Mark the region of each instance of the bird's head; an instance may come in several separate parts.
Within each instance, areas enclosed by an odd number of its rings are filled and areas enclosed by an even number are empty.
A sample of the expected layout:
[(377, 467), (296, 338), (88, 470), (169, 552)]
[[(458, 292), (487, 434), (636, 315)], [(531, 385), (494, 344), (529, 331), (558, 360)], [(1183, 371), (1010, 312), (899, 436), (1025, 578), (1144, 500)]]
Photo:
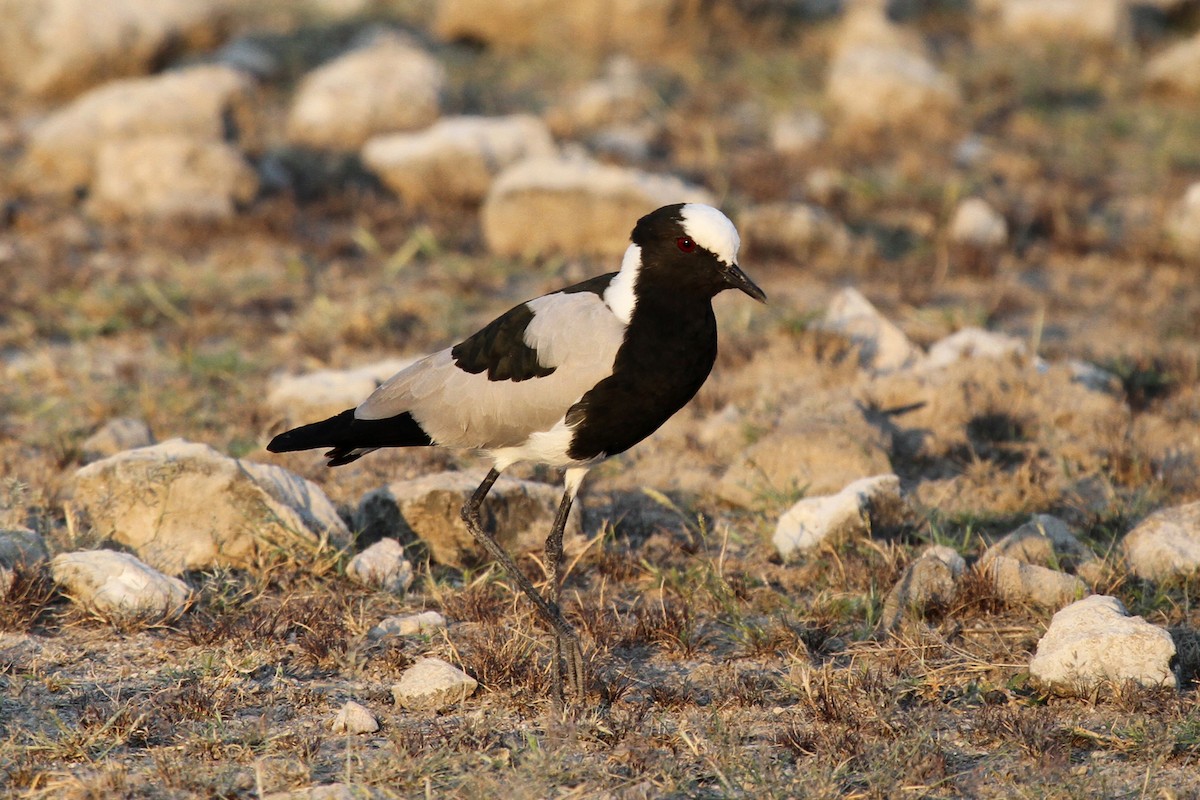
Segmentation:
[(630, 235), (640, 261), (639, 270), (644, 277), (660, 285), (675, 286), (681, 291), (692, 287), (706, 292), (711, 296), (730, 288), (736, 288), (760, 302), (766, 302), (766, 295), (740, 268), (737, 260), (740, 238), (732, 221), (718, 209), (703, 204), (690, 203), (665, 206), (641, 218)]

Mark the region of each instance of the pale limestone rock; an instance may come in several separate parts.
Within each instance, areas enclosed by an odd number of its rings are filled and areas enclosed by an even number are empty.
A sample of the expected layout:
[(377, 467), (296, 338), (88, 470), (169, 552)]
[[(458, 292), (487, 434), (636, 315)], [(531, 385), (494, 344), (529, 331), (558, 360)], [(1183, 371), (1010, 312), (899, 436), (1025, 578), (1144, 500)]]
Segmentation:
[[(394, 537), (405, 543), (418, 538), (428, 547), (432, 560), (457, 567), (485, 556), (459, 515), (462, 506), (478, 486), (482, 476), (460, 472), (445, 472), (394, 483), (365, 495), (359, 505), (357, 527), (369, 538), (376, 535)], [(513, 556), (542, 550), (561, 499), (561, 490), (553, 486), (502, 476), (491, 489), (481, 509), (482, 524)], [(568, 519), (564, 540), (568, 553), (582, 545), (580, 503), (576, 503)]]
[(384, 792), (375, 787), (364, 785), (340, 783), (332, 783), (272, 793), (263, 795), (263, 800), (382, 800), (395, 796), (389, 792)]
[(1200, 96), (1200, 32), (1185, 41), (1176, 43), (1156, 55), (1146, 64), (1143, 75), (1146, 83), (1150, 88), (1185, 96)]
[(354, 701), (347, 701), (342, 707), (331, 724), (332, 733), (357, 734), (373, 733), (379, 730), (379, 723), (373, 714), (364, 706)]
[(636, 123), (650, 113), (656, 99), (641, 77), (636, 63), (626, 55), (617, 55), (609, 60), (603, 76), (586, 84), (568, 96), (564, 101), (547, 111), (546, 116), (547, 123), (556, 134), (563, 136), (578, 136), (582, 133), (592, 132), (618, 125)]
[(913, 366), (923, 357), (919, 347), (912, 343), (899, 327), (886, 318), (858, 290), (848, 287), (836, 293), (829, 303), (824, 318), (816, 325), (819, 329), (844, 336), (860, 347), (860, 365), (865, 369), (875, 372), (889, 372)]
[(223, 142), (232, 130), (243, 145), (256, 136), (255, 84), (249, 76), (227, 66), (197, 66), (152, 77), (114, 81), (90, 91), (41, 120), (30, 132), (20, 174), (24, 182), (37, 192), (65, 192), (91, 184), (97, 156), (104, 144), (152, 135), (180, 135), (207, 142)]
[(1089, 695), (1106, 683), (1119, 684), (1130, 680), (1146, 686), (1179, 686), (1171, 663), (1177, 652), (1171, 637), (1165, 630), (1148, 623), (1142, 617), (1130, 617), (1120, 601), (1111, 596), (1095, 595), (1069, 605), (1055, 614), (1029, 665), (1030, 675), (1039, 682), (1061, 692)]
[(822, 251), (838, 254), (847, 253), (852, 238), (844, 225), (823, 209), (803, 203), (772, 203), (749, 208), (738, 215), (738, 228), (748, 252), (755, 254), (772, 253), (795, 259), (802, 259)]
[(1051, 515), (1035, 514), (1028, 522), (1009, 533), (989, 547), (980, 558), (980, 563), (985, 563), (992, 558), (1000, 556), (1012, 558), (1022, 562), (1052, 569), (1069, 571), (1091, 582), (1099, 578), (1103, 568), (1101, 562), (1092, 551), (1082, 544), (1064, 521)]
[(434, 611), (426, 611), (421, 613), (402, 616), (387, 616), (367, 632), (368, 639), (380, 639), (393, 637), (432, 633), (446, 628), (446, 621), (441, 613)]
[(398, 594), (404, 593), (411, 585), (414, 577), (412, 564), (404, 557), (404, 548), (397, 540), (385, 537), (358, 554), (349, 563), (346, 570), (348, 576), (361, 584)]
[(397, 37), (384, 36), (367, 46), (346, 54), (316, 69), (307, 75), (296, 92), (286, 123), (287, 138), (293, 143), (315, 148), (355, 152), (372, 136), (388, 132), (419, 129), (432, 123), (438, 116), (446, 79), (444, 70), (438, 61), (420, 48)]
[(1027, 605), (1049, 609), (1059, 609), (1091, 593), (1085, 583), (1076, 576), (1033, 564), (1025, 563), (1016, 559), (998, 555), (990, 558), (980, 566), (991, 581), (997, 596), (1012, 605)]
[(928, 549), (907, 568), (885, 599), (877, 629), (881, 631), (894, 630), (902, 620), (906, 611), (910, 610), (921, 613), (931, 605), (948, 603), (954, 596), (958, 579), (965, 569), (965, 560), (951, 548), (941, 546)]
[(1121, 540), (1120, 549), (1132, 572), (1139, 577), (1150, 580), (1163, 580), (1175, 577), (1194, 575), (1200, 568), (1200, 501), (1157, 511), (1143, 520)]
[(916, 126), (928, 128), (936, 121), (944, 120), (961, 105), (960, 92), (953, 78), (939, 70), (927, 57), (915, 36), (888, 21), (881, 6), (862, 3), (846, 15), (829, 70), (825, 94), (842, 117), (844, 124), (870, 132), (888, 128)]
[(775, 152), (786, 155), (798, 155), (809, 152), (827, 136), (827, 126), (823, 118), (814, 111), (806, 109), (779, 114), (775, 118), (770, 129), (770, 139), (772, 148)]
[(394, 358), (359, 367), (341, 370), (325, 369), (299, 375), (278, 375), (270, 381), (266, 402), (269, 407), (289, 422), (328, 417), (358, 405), (385, 381), (414, 362), (415, 358)]
[(773, 541), (782, 558), (814, 549), (824, 544), (836, 545), (856, 535), (868, 535), (879, 520), (885, 520), (893, 516), (902, 505), (898, 476), (887, 474), (862, 479), (852, 483), (836, 494), (804, 498), (785, 512), (778, 522)]
[(392, 687), (393, 696), (397, 706), (411, 709), (439, 711), (466, 700), (474, 693), (478, 685), (477, 681), (456, 667), (438, 658), (425, 657), (418, 660), (402, 674), (399, 682)]
[(233, 217), (238, 207), (254, 199), (259, 187), (257, 174), (238, 150), (225, 142), (199, 140), (185, 135), (165, 134), (104, 142), (97, 153), (94, 179), (88, 201), (88, 212), (102, 220), (137, 218), (152, 220), (176, 220), (223, 221)]
[(220, 37), (227, 4), (222, 0), (107, 0), (101, 4), (91, 0), (0, 0), (0, 54), (0, 81), (13, 84), (28, 94), (64, 98), (111, 79), (149, 73), (163, 55), (184, 48), (210, 46)]
[(754, 507), (773, 497), (786, 496), (800, 490), (810, 495), (823, 495), (838, 492), (849, 483), (864, 477), (890, 472), (890, 441), (882, 431), (867, 420), (858, 404), (846, 399), (844, 391), (809, 395), (782, 418), (775, 428), (734, 458), (715, 488), (720, 498), (734, 505)]
[(999, 29), (1003, 34), (1029, 47), (1035, 45), (1060, 46), (1065, 42), (1111, 47), (1127, 42), (1131, 32), (1129, 0), (1003, 0), (998, 3)]
[(677, 178), (606, 165), (580, 158), (530, 158), (505, 169), (493, 183), (482, 208), (482, 229), (489, 248), (494, 254), (511, 257), (551, 253), (584, 254), (619, 258), (628, 246), (630, 233), (639, 217), (670, 203), (693, 202), (712, 204), (715, 199), (705, 190), (687, 184)]
[(1166, 224), (1167, 237), (1181, 257), (1200, 262), (1200, 181), (1190, 185), (1182, 198), (1173, 205), (1168, 213)]
[(964, 200), (957, 206), (949, 228), (949, 237), (952, 242), (981, 249), (1001, 248), (1008, 240), (1008, 231), (1006, 219), (981, 198), (972, 197)]
[(371, 138), (362, 149), (362, 161), (390, 188), (408, 203), (415, 205), (432, 201), (444, 201), (477, 203), (483, 200), (497, 174), (506, 167), (526, 158), (555, 156), (556, 148), (547, 127), (537, 118), (527, 114), (499, 117), (464, 116), (441, 119), (425, 130), (411, 133), (394, 133)]
[(87, 608), (115, 617), (166, 620), (174, 619), (184, 612), (192, 593), (183, 581), (159, 572), (130, 554), (108, 550), (95, 550), (60, 554), (50, 561), (51, 575), (76, 602)]
[(73, 481), (73, 506), (85, 512), (98, 533), (131, 547), (149, 564), (170, 574), (222, 564), (243, 567), (283, 554), (302, 558), (328, 546), (345, 546), (350, 534), (323, 492), (315, 485), (277, 466), (229, 458), (205, 445), (174, 439), (154, 446), (123, 452), (79, 469)]
[(930, 347), (926, 358), (916, 365), (919, 370), (938, 370), (966, 358), (1025, 359), (1028, 354), (1028, 348), (1024, 341), (1009, 335), (974, 327), (966, 327), (937, 341)]
[(144, 420), (124, 417), (112, 418), (81, 443), (82, 459), (84, 463), (90, 463), (126, 450), (153, 445), (156, 440), (149, 426)]

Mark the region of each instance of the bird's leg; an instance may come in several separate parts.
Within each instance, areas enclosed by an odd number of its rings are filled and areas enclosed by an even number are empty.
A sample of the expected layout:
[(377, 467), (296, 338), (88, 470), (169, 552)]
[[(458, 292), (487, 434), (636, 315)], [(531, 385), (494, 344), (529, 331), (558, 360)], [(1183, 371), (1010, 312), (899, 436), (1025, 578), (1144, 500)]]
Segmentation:
[[(572, 628), (562, 615), (557, 605), (549, 603), (537, 590), (508, 554), (482, 526), (479, 513), (482, 502), (501, 473), (493, 467), (461, 510), (461, 516), (473, 536), (496, 561), (500, 563), (531, 601), (545, 621), (551, 626), (560, 642), (566, 639), (574, 643), (574, 649), (578, 652), (578, 643)], [(582, 659), (577, 660), (581, 670)]]
[[(561, 710), (563, 694), (563, 663), (565, 659), (567, 670), (567, 680), (576, 697), (582, 697), (585, 689), (582, 651), (577, 637), (572, 633), (566, 636), (560, 631), (557, 636), (552, 662), (552, 689), (557, 709)], [(550, 578), (549, 601), (552, 607), (560, 609), (562, 560), (564, 531), (575, 493), (569, 489), (564, 494), (556, 515), (551, 531), (545, 543), (545, 556)]]

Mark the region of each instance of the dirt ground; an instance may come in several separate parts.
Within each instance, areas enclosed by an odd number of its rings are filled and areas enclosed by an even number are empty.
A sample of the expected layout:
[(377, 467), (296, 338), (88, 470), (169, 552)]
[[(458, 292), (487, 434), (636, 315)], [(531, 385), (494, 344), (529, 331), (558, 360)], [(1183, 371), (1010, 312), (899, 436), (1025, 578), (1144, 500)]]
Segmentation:
[[(1027, 53), (974, 37), (959, 12), (936, 5), (904, 23), (929, 37), (942, 67), (962, 84), (964, 104), (947, 131), (900, 130), (869, 135), (837, 128), (806, 154), (783, 157), (766, 145), (770, 115), (797, 104), (825, 111), (823, 75), (836, 20), (785, 24), (767, 13), (703, 52), (655, 66), (648, 79), (667, 105), (650, 169), (678, 173), (714, 190), (730, 214), (773, 200), (808, 200), (833, 214), (853, 234), (849, 251), (794, 255), (747, 250), (741, 264), (772, 299), (766, 308), (728, 294), (717, 299), (722, 351), (710, 382), (691, 405), (652, 439), (591, 473), (583, 493), (586, 535), (596, 539), (566, 576), (566, 614), (580, 631), (594, 681), (564, 721), (551, 717), (548, 636), (503, 575), (484, 564), (466, 572), (434, 564), (416, 550), (417, 582), (403, 597), (363, 589), (342, 574), (348, 557), (186, 575), (198, 601), (173, 625), (117, 625), (76, 608), (42, 575), (21, 573), (0, 611), (0, 794), (36, 798), (252, 797), (338, 781), (387, 797), (787, 797), (1200, 798), (1196, 579), (1154, 585), (1128, 575), (1113, 548), (1150, 511), (1200, 498), (1200, 258), (1173, 251), (1162, 234), (1168, 209), (1200, 175), (1200, 103), (1146, 93), (1138, 70), (1163, 37), (1102, 54)], [(95, 222), (77, 202), (6, 191), (22, 144), (5, 139), (0, 260), (0, 523), (35, 528), (56, 552), (102, 544), (67, 518), (63, 500), (86, 437), (113, 416), (144, 418), (160, 440), (181, 436), (236, 456), (280, 464), (317, 483), (344, 509), (387, 481), (478, 463), (468, 453), (381, 452), (335, 471), (310, 452), (271, 457), (262, 447), (283, 423), (262, 399), (273, 374), (358, 365), (447, 345), (517, 302), (617, 265), (576, 258), (497, 260), (484, 249), (475, 208), (405, 206), (362, 171), (339, 160), (289, 154), (308, 182), (261, 196), (226, 224)], [(913, 504), (903, 525), (783, 564), (770, 543), (776, 520), (804, 487), (765, 492), (751, 508), (730, 508), (713, 491), (730, 454), (767, 435), (782, 412), (821, 392), (863, 392), (849, 347), (812, 326), (837, 288), (853, 284), (921, 346), (971, 324), (1014, 335), (1051, 364), (1085, 360), (1117, 376), (1119, 422), (1058, 429), (1059, 398), (1013, 381), (987, 396), (1028, 423), (1013, 434), (945, 431), (957, 447), (914, 453), (899, 435), (890, 457)], [(882, 638), (874, 634), (885, 593), (927, 544), (948, 544), (970, 558), (1034, 513), (1059, 513), (1107, 563), (1100, 591), (1176, 635), (1183, 680), (1179, 692), (1115, 685), (1084, 699), (1050, 696), (1029, 683), (1027, 663), (1051, 613), (1004, 603), (983, 581), (965, 580), (954, 599)], [(466, 45), (437, 44), (452, 83), (446, 113), (539, 112), (603, 65), (582, 56), (555, 71), (536, 58)], [(458, 663), (482, 685), (463, 706), (438, 714), (396, 708), (389, 687), (423, 654)], [(1011, 244), (984, 258), (949, 245), (944, 231), (960, 198), (984, 196), (1008, 219)], [(437, 609), (452, 623), (446, 632), (374, 644), (364, 635), (383, 615)], [(379, 717), (380, 732), (353, 738), (328, 731), (333, 714), (352, 698)], [(354, 22), (272, 37), (280, 51), (315, 57), (310, 41), (345, 40)], [(278, 126), (295, 78), (310, 64), (302, 60), (267, 90), (267, 127)], [(745, 415), (715, 443), (701, 428), (730, 403)], [(963, 166), (954, 146), (970, 133), (985, 143), (990, 156)], [(11, 96), (0, 109), (14, 127), (30, 106)], [(1183, 17), (1157, 35), (1180, 38), (1195, 22)], [(817, 193), (808, 177), (820, 170), (832, 189)], [(528, 575), (545, 580), (538, 562), (525, 559)]]

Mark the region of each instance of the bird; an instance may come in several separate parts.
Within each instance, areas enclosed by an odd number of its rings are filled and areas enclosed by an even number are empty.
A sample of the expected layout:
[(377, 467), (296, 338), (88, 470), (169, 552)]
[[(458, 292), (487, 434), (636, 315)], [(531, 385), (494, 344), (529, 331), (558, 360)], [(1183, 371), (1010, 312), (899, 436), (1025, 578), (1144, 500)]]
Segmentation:
[[(518, 585), (556, 636), (552, 657), (552, 692), (557, 707), (563, 706), (563, 669), (574, 693), (585, 693), (584, 663), (579, 640), (560, 608), (563, 532), (585, 474), (602, 461), (624, 452), (650, 435), (692, 399), (712, 371), (718, 351), (717, 324), (711, 300), (723, 290), (736, 289), (764, 304), (767, 296), (738, 265), (740, 238), (733, 222), (719, 209), (698, 202), (665, 205), (637, 220), (618, 271), (603, 274), (519, 304), (462, 341), (414, 362), (387, 380), (357, 406), (329, 418), (280, 433), (266, 447), (273, 454), (327, 447), (327, 467), (345, 465), (379, 448), (434, 446), (470, 449), (491, 460), (491, 469), (462, 507), (461, 516), (474, 538)], [(544, 597), (480, 522), (480, 506), (503, 470), (522, 462), (547, 465), (563, 472), (563, 493), (544, 548), (550, 588)]]

